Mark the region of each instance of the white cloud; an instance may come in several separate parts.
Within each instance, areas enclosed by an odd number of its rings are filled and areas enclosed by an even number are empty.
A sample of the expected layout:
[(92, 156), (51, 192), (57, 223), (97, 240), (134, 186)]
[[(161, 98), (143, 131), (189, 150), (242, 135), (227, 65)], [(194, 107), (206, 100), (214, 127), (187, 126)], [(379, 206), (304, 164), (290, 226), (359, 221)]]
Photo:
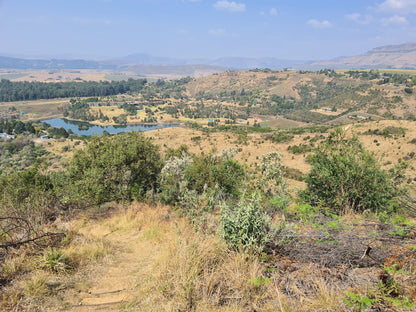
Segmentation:
[(269, 12), (271, 16), (276, 16), (278, 12), (276, 8), (271, 8)]
[(384, 11), (389, 11), (393, 10), (398, 11), (405, 13), (416, 12), (416, 0), (386, 0), (380, 4), (379, 4), (378, 8)]
[(320, 21), (315, 19), (312, 19), (307, 22), (308, 25), (314, 28), (321, 29), (326, 29), (332, 27), (332, 24), (327, 20)]
[(207, 32), (211, 35), (216, 36), (224, 36), (228, 33), (227, 32), (226, 30), (222, 28), (217, 28), (219, 29), (211, 29)]
[(358, 13), (354, 13), (352, 14), (348, 14), (344, 17), (358, 24), (363, 24), (361, 25), (369, 24), (373, 19), (374, 18), (370, 15), (362, 15)]
[(244, 12), (246, 9), (246, 5), (243, 3), (237, 3), (233, 1), (223, 0), (219, 1), (218, 1), (214, 4), (214, 8), (218, 9), (219, 10), (224, 10), (232, 12)]
[(408, 24), (408, 21), (406, 17), (402, 16), (395, 15), (388, 18), (384, 18), (381, 20), (382, 24), (386, 26), (391, 25), (404, 25)]

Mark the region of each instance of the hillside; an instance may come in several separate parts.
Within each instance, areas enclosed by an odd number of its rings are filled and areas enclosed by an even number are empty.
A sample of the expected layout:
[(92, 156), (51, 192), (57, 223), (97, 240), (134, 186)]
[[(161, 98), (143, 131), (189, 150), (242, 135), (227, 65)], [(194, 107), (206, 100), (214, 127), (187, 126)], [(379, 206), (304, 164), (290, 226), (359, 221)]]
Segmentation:
[(371, 50), (364, 54), (348, 57), (341, 57), (331, 61), (322, 61), (313, 63), (308, 67), (313, 68), (321, 68), (344, 69), (376, 69), (380, 68), (389, 69), (416, 69), (416, 42), (410, 42), (398, 45), (390, 45), (378, 47)]
[(372, 119), (409, 118), (416, 115), (415, 100), (415, 94), (405, 92), (405, 82), (414, 76), (413, 72), (401, 72), (382, 73), (378, 71), (366, 72), (338, 72), (332, 71), (306, 72), (259, 70), (228, 72), (192, 80), (185, 86), (190, 97), (208, 100), (228, 106), (235, 111), (247, 111), (247, 107), (260, 120), (267, 120), (271, 117), (283, 117), (294, 121), (318, 124), (327, 123), (333, 124), (346, 123), (355, 118)]
[[(200, 195), (190, 192), (174, 207), (154, 202), (150, 204), (135, 201), (131, 204), (104, 203), (86, 207), (74, 206), (74, 211), (62, 211), (47, 226), (48, 233), (61, 233), (65, 238), (49, 242), (49, 249), (40, 244), (9, 249), (2, 264), (1, 309), (5, 311), (173, 311), (275, 311), (277, 305), (282, 312), (303, 311), (359, 311), (362, 303), (384, 311), (415, 311), (414, 277), (415, 251), (415, 219), (398, 214), (374, 213), (347, 213), (338, 215), (328, 212), (325, 208), (292, 202), (289, 206), (277, 209), (279, 195), (259, 205), (254, 201), (256, 209), (274, 209), (270, 239), (261, 255), (239, 248), (232, 248), (222, 236), (221, 227), (226, 203), (219, 205), (221, 201), (212, 188)], [(286, 178), (303, 175), (310, 170), (309, 151), (304, 154), (292, 154), (287, 145), (312, 145), (328, 136), (329, 132), (315, 132), (315, 128), (304, 128), (302, 133), (297, 133), (300, 128), (286, 133), (294, 137), (287, 142), (274, 142), (268, 139), (268, 134), (248, 133), (246, 142), (241, 142), (241, 134), (231, 132), (213, 133), (185, 128), (150, 131), (145, 136), (156, 138), (154, 143), (161, 147), (162, 152), (179, 151), (182, 144), (188, 144), (190, 154), (208, 155), (213, 148), (221, 149), (236, 146), (242, 148), (236, 159), (251, 172), (258, 170), (262, 155), (275, 151), (282, 155), (287, 187), (292, 190), (293, 201), (298, 195), (297, 189), (305, 189), (305, 183)], [(392, 168), (397, 159), (406, 159), (413, 149), (416, 130), (414, 122), (386, 122), (346, 125), (348, 137), (357, 133), (367, 149), (382, 157), (383, 168)], [(67, 153), (78, 148), (70, 138), (64, 142), (49, 141), (50, 145), (71, 146)], [(405, 128), (404, 136), (390, 136), (383, 130)], [(244, 187), (257, 186), (256, 180), (243, 183)], [(369, 129), (379, 129), (381, 134), (366, 134)], [(106, 174), (105, 182), (114, 177)], [(95, 188), (104, 183), (101, 179)], [(414, 167), (414, 157), (409, 162)], [(32, 200), (39, 194), (37, 189)], [(117, 178), (128, 178), (127, 174)]]
[[(6, 101), (30, 93), (32, 97), (52, 95), (53, 90), (71, 86), (63, 99), (13, 101), (1, 103), (0, 132), (12, 133), (16, 136), (8, 141), (0, 140), (0, 226), (3, 247), (0, 251), (0, 310), (5, 311), (265, 311), (384, 311), (414, 311), (416, 304), (415, 283), (416, 247), (416, 129), (413, 72), (344, 71), (295, 72), (263, 70), (218, 73), (205, 77), (174, 80), (107, 82), (38, 83), (2, 81), (2, 94)], [(124, 125), (128, 130), (123, 134), (113, 135), (107, 131), (101, 136), (90, 137), (78, 132), (92, 125), (84, 122), (65, 131), (66, 120), (56, 128), (41, 120), (50, 116), (81, 120), (103, 126)], [(129, 124), (173, 123), (178, 126), (140, 132), (132, 131)], [(110, 87), (126, 91), (104, 96), (99, 93)], [(76, 96), (87, 88), (89, 98)]]

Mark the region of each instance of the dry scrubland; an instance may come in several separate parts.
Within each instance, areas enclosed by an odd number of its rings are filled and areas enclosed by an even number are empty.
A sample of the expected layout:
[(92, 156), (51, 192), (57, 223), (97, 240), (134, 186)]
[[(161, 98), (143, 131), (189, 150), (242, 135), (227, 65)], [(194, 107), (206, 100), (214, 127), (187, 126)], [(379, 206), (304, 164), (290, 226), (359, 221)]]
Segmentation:
[[(145, 77), (149, 80), (152, 81), (159, 79), (179, 79), (183, 77), (183, 74), (176, 74), (169, 70), (165, 73), (163, 65), (152, 70), (143, 72), (140, 68), (136, 69), (132, 68), (123, 70), (98, 70), (86, 69), (72, 70), (68, 69), (56, 70), (0, 70), (0, 79), (7, 79), (13, 81), (30, 81), (53, 82), (78, 81), (97, 81), (126, 80), (130, 78), (137, 79)], [(213, 74), (217, 70), (206, 68), (208, 69), (193, 70), (193, 77), (203, 77)]]
[(0, 76), (13, 81), (36, 81), (53, 82), (81, 80), (92, 81), (96, 81), (105, 80), (105, 76), (110, 72), (107, 70), (36, 70), (32, 71), (16, 70), (6, 70), (0, 71)]
[[(338, 248), (318, 246), (314, 247), (315, 242), (304, 242), (303, 250), (294, 254), (290, 242), (278, 247), (272, 252), (262, 257), (240, 251), (229, 250), (225, 243), (215, 234), (196, 233), (187, 219), (178, 217), (171, 207), (134, 204), (128, 207), (107, 204), (107, 215), (97, 216), (94, 212), (71, 222), (59, 219), (53, 224), (54, 230), (68, 231), (69, 243), (58, 249), (45, 250), (43, 254), (32, 256), (29, 247), (17, 258), (6, 258), (5, 264), (11, 274), (21, 271), (28, 272), (9, 286), (3, 288), (2, 309), (14, 311), (270, 311), (353, 311), (342, 299), (347, 298), (346, 291), (382, 297), (377, 287), (384, 270), (371, 258), (359, 260), (357, 265), (350, 265), (345, 258), (353, 248), (366, 249), (365, 244), (345, 241)], [(400, 263), (400, 270), (407, 270), (406, 274), (397, 273), (396, 279), (400, 285), (400, 292), (414, 299), (414, 260), (408, 248), (390, 242), (373, 244), (376, 259), (381, 250), (389, 254), (384, 264), (395, 270), (394, 263)], [(377, 227), (377, 222), (364, 221), (359, 215), (348, 215), (339, 220), (347, 230), (342, 235), (347, 235), (351, 230), (362, 235)], [(296, 221), (306, 235), (313, 230), (308, 226)], [(59, 259), (50, 260), (51, 252), (59, 252)], [(384, 311), (397, 311), (386, 307)]]
[[(172, 98), (160, 107), (148, 106), (159, 122), (196, 122), (196, 128), (184, 126), (143, 132), (160, 149), (162, 156), (186, 144), (189, 154), (201, 155), (218, 154), (234, 146), (240, 151), (234, 156), (249, 174), (261, 179), (261, 156), (275, 151), (281, 155), (285, 184), (290, 195), (290, 204), (273, 212), (270, 229), (272, 234), (261, 253), (252, 249), (234, 248), (219, 236), (221, 220), (225, 208), (216, 202), (208, 213), (200, 213), (211, 199), (209, 191), (199, 194), (196, 203), (197, 217), (182, 207), (196, 199), (192, 195), (173, 206), (161, 205), (151, 193), (142, 202), (98, 204), (83, 210), (60, 201), (64, 210), (51, 221), (43, 231), (64, 234), (48, 242), (49, 248), (34, 243), (6, 250), (2, 255), (0, 310), (9, 311), (288, 311), (414, 311), (416, 307), (416, 228), (415, 211), (403, 209), (397, 214), (367, 211), (357, 213), (350, 209), (338, 214), (318, 201), (310, 205), (301, 202), (300, 192), (306, 188), (305, 176), (311, 171), (311, 155), (316, 147), (325, 142), (332, 128), (321, 131), (300, 119), (293, 120), (272, 114), (261, 114), (263, 107), (253, 104), (260, 110), (242, 121), (238, 117), (237, 126), (256, 123), (273, 128), (263, 133), (254, 128), (224, 129), (207, 126), (211, 117), (194, 119), (179, 113), (177, 119), (160, 108), (176, 105), (202, 103), (208, 108), (219, 103), (233, 112), (247, 110), (247, 101), (267, 100), (273, 94), (298, 100), (302, 99), (300, 86), (305, 85), (312, 90), (311, 101), (319, 95), (314, 89), (331, 81), (330, 77), (315, 73), (273, 72), (229, 72), (189, 81), (184, 92), (189, 98)], [(373, 119), (355, 120), (344, 114), (354, 103), (342, 102), (335, 112), (328, 104), (305, 111), (328, 117), (340, 117), (324, 122), (326, 126), (340, 124), (347, 138), (357, 137), (367, 151), (373, 152), (383, 169), (389, 170), (402, 163), (407, 163), (403, 186), (407, 195), (416, 197), (416, 120), (388, 120), (383, 114), (390, 111), (397, 119), (415, 111), (415, 94), (405, 95), (402, 86), (382, 85), (372, 82), (371, 90), (362, 93), (369, 98), (383, 94), (368, 107), (359, 107), (353, 114), (366, 114)], [(89, 142), (76, 137), (66, 139), (34, 140), (52, 155), (47, 172), (51, 173), (67, 168), (76, 150), (85, 147)], [(69, 100), (44, 101), (1, 103), (1, 110), (11, 106), (24, 113), (22, 119), (36, 119), (60, 116), (59, 108)], [(100, 111), (110, 119), (126, 113), (120, 107), (105, 106), (89, 110), (96, 114)], [(242, 93), (242, 89), (254, 91), (240, 102), (220, 97), (222, 91)], [(37, 72), (32, 80), (56, 79), (64, 73)], [(81, 71), (72, 75), (85, 75), (85, 79), (100, 80), (106, 73)], [(136, 123), (147, 116), (144, 111), (127, 116), (127, 123)], [(350, 78), (341, 77), (348, 86), (357, 87), (362, 83)], [(401, 96), (403, 101), (395, 106), (389, 102), (395, 96)], [(280, 207), (274, 196), (267, 205)], [(211, 93), (208, 98), (200, 97), (201, 91)], [(111, 121), (93, 121), (98, 124), (111, 124)], [(223, 125), (227, 119), (213, 117)], [(379, 98), (388, 101), (377, 107)], [(300, 132), (298, 126), (310, 126)], [(247, 180), (256, 184), (259, 180)], [(27, 79), (21, 76), (14, 79)]]
[[(177, 148), (182, 144), (186, 144), (189, 148), (189, 152), (196, 154), (212, 151), (218, 152), (233, 147), (238, 147), (242, 150), (235, 156), (240, 162), (252, 168), (259, 164), (261, 155), (277, 151), (282, 157), (282, 164), (289, 168), (298, 170), (305, 175), (310, 171), (310, 165), (306, 158), (310, 151), (298, 154), (294, 154), (288, 150), (288, 146), (301, 145), (309, 145), (310, 140), (320, 136), (326, 137), (328, 133), (307, 133), (296, 135), (290, 142), (282, 143), (275, 143), (267, 139), (267, 134), (250, 133), (246, 136), (233, 133), (214, 133), (206, 134), (201, 131), (179, 127), (145, 132), (145, 135), (151, 137), (161, 148), (162, 152), (170, 148)], [(342, 126), (346, 131), (347, 137), (358, 136), (366, 149), (375, 153), (379, 161), (385, 169), (389, 169), (401, 159), (406, 159), (410, 163), (406, 173), (411, 180), (416, 177), (416, 158), (407, 159), (408, 155), (416, 151), (416, 145), (411, 142), (416, 136), (416, 122), (408, 121), (385, 121), (357, 123)], [(405, 128), (405, 135), (386, 137), (378, 135), (372, 135), (362, 134), (370, 130), (383, 130), (389, 127)], [(292, 179), (288, 185), (295, 188), (304, 187), (304, 183)], [(409, 185), (412, 195), (416, 190), (416, 181), (412, 181)], [(317, 142), (323, 142), (322, 137)]]
[[(6, 257), (4, 266), (9, 277), (14, 276), (14, 282), (2, 288), (2, 309), (13, 311), (294, 311), (353, 311), (364, 310), (366, 298), (378, 299), (382, 311), (412, 311), (414, 307), (407, 308), (400, 298), (403, 294), (410, 300), (416, 299), (415, 278), (416, 260), (414, 256), (415, 237), (414, 228), (410, 227), (411, 235), (405, 239), (393, 235), (396, 225), (414, 224), (412, 217), (394, 224), (381, 222), (377, 216), (349, 213), (335, 218), (312, 211), (304, 211), (293, 203), (287, 212), (277, 214), (272, 223), (275, 228), (284, 224), (283, 236), (273, 241), (262, 255), (230, 249), (214, 230), (196, 232), (191, 222), (169, 206), (134, 203), (129, 206), (110, 204), (79, 214), (74, 218), (61, 217), (50, 225), (49, 231), (66, 233), (65, 242), (58, 247), (38, 252), (35, 246), (25, 246)], [(144, 132), (165, 152), (169, 148), (175, 148), (187, 143), (190, 153), (206, 153), (237, 146), (242, 148), (236, 159), (253, 170), (261, 155), (273, 151), (280, 152), (284, 166), (307, 173), (310, 168), (305, 155), (288, 153), (287, 146), (307, 143), (314, 133), (296, 134), (291, 142), (278, 144), (265, 139), (265, 134), (249, 134), (244, 139), (233, 133), (212, 133), (208, 135), (201, 131), (181, 127)], [(416, 123), (404, 121), (382, 121), (352, 124), (344, 126), (349, 136), (358, 135), (367, 149), (375, 152), (386, 169), (416, 149), (411, 141), (416, 135)], [(386, 138), (379, 135), (363, 135), (367, 130), (384, 129), (391, 126), (406, 128), (405, 136)], [(45, 145), (49, 151), (68, 156), (80, 145), (71, 145), (69, 152), (62, 153), (62, 146), (74, 143), (69, 140), (57, 140)], [(305, 188), (304, 182), (288, 179), (287, 184), (295, 197), (299, 189)], [(408, 176), (415, 177), (414, 159), (409, 159)], [(379, 283), (390, 274), (394, 279), (389, 287)], [(218, 212), (213, 214), (208, 222), (218, 225), (220, 216)], [(369, 244), (373, 248), (369, 257), (364, 255)], [(403, 303), (392, 306), (388, 301), (396, 299)], [(414, 181), (408, 185), (414, 191)], [(324, 235), (332, 235), (328, 242)], [(351, 307), (347, 302), (355, 302)]]

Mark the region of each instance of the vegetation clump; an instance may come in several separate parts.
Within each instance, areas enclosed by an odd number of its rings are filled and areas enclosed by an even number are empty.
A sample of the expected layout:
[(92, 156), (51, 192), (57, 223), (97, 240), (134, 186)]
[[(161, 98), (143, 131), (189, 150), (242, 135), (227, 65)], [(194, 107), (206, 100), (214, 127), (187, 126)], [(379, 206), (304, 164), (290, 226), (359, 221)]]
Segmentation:
[(319, 202), (339, 213), (350, 210), (360, 212), (367, 210), (376, 212), (388, 210), (392, 208), (393, 200), (398, 196), (398, 192), (394, 186), (392, 174), (381, 169), (374, 155), (364, 149), (356, 137), (347, 139), (343, 130), (339, 129), (331, 133), (324, 144), (322, 144), (310, 158), (312, 167), (310, 172), (305, 179), (308, 186), (307, 192), (310, 200), (315, 203)]
[(235, 208), (223, 207), (221, 221), (221, 235), (230, 245), (232, 247), (236, 249), (241, 248), (244, 250), (248, 250), (252, 249), (257, 252), (261, 252), (270, 238), (270, 217), (264, 212), (259, 198), (255, 197), (249, 200), (242, 198)]
[(69, 187), (74, 193), (73, 197), (91, 204), (99, 204), (111, 201), (129, 201), (135, 198), (140, 199), (145, 197), (147, 191), (155, 191), (157, 186), (157, 178), (163, 166), (160, 155), (158, 146), (153, 145), (152, 141), (139, 132), (129, 132), (128, 134), (111, 137), (94, 137), (85, 149), (76, 150), (68, 170), (68, 174), (70, 183)]
[(382, 136), (386, 138), (403, 136), (404, 137), (406, 133), (406, 129), (401, 127), (400, 127), (389, 126), (382, 130), (377, 129), (373, 130), (369, 129), (363, 134), (373, 135), (377, 135)]

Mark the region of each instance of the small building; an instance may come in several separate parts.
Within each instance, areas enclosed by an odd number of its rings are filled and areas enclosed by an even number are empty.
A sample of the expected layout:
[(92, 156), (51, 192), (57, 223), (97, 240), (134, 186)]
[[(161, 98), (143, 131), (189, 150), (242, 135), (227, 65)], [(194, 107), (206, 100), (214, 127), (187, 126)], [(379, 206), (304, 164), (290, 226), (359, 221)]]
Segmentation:
[(0, 133), (0, 138), (6, 140), (14, 139), (15, 137), (15, 135), (10, 135), (6, 133)]
[(44, 139), (48, 139), (51, 138), (47, 135), (43, 135), (39, 138)]

